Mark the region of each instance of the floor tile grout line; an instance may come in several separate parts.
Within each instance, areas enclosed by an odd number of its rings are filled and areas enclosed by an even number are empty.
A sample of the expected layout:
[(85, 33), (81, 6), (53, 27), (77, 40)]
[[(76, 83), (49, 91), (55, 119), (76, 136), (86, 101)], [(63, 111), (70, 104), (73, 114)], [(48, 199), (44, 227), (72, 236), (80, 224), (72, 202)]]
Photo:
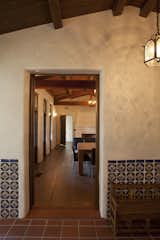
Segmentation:
[(9, 229), (3, 238), (3, 239), (7, 239), (6, 238), (9, 232), (13, 227), (15, 225), (16, 219), (14, 219), (14, 220), (10, 227), (9, 228)]
[(48, 225), (48, 219), (45, 219), (45, 225), (43, 225), (44, 227), (43, 231), (40, 238), (41, 238), (41, 240), (43, 239), (45, 232), (46, 229)]
[(96, 239), (98, 240), (99, 238), (97, 231), (97, 228), (96, 223), (94, 226), (96, 235)]
[(80, 220), (78, 220), (78, 240), (80, 240)]
[(28, 224), (24, 233), (23, 239), (25, 239), (25, 235), (27, 231), (29, 228), (30, 225), (31, 227), (31, 219)]
[(61, 240), (62, 239), (62, 235), (64, 223), (64, 220), (62, 220), (61, 225), (61, 227), (59, 239)]

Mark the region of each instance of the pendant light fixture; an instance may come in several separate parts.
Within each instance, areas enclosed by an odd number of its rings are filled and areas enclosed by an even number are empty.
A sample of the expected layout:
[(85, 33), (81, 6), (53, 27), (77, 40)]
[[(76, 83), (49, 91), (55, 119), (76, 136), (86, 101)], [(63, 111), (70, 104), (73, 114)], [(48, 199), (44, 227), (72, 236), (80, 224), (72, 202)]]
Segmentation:
[(95, 106), (96, 104), (96, 95), (95, 97), (96, 92), (94, 88), (92, 95), (91, 93), (89, 100), (88, 101), (89, 106)]
[(157, 0), (157, 32), (152, 35), (151, 39), (147, 41), (144, 47), (144, 63), (148, 66), (160, 66), (160, 33), (159, 16), (160, 0)]

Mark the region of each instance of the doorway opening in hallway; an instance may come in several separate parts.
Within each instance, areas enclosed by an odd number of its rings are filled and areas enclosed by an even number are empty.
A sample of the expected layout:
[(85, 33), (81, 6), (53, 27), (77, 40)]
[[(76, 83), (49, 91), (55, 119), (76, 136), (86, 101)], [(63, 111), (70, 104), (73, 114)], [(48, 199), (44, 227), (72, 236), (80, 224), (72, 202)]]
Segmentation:
[(49, 209), (98, 209), (99, 205), (99, 74), (61, 74), (33, 73), (30, 79), (31, 92), (30, 96), (30, 208)]

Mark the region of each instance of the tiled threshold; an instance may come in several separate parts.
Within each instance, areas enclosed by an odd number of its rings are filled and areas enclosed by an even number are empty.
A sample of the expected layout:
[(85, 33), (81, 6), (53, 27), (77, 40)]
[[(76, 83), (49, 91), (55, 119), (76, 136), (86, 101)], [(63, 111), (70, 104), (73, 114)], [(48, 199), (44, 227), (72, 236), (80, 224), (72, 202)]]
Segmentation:
[(33, 208), (28, 215), (27, 218), (100, 218), (100, 215), (98, 210), (96, 209), (65, 209), (61, 208), (57, 209), (40, 208)]
[(75, 219), (63, 218), (27, 218), (20, 220), (21, 219), (15, 220), (0, 220), (0, 239), (3, 240), (7, 239), (16, 240), (33, 240), (31, 239), (44, 240), (50, 239), (57, 240), (115, 240), (148, 240), (146, 239), (153, 240), (160, 240), (160, 235), (144, 234), (145, 235), (140, 234), (134, 235), (136, 234), (117, 236), (119, 237), (114, 237), (111, 226), (106, 220), (98, 218), (79, 218)]

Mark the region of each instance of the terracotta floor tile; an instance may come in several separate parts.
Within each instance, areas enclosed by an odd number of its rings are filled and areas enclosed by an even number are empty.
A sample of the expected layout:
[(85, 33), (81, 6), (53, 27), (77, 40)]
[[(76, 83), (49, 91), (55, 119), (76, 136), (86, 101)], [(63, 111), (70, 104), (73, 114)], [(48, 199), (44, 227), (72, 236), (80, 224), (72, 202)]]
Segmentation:
[(15, 225), (27, 225), (32, 221), (29, 219), (17, 219), (14, 224)]
[(7, 240), (22, 240), (22, 237), (17, 237), (9, 236), (2, 239), (5, 240), (3, 239)]
[(24, 236), (24, 234), (27, 228), (27, 226), (13, 226), (9, 231), (7, 235), (7, 236), (11, 236), (15, 237), (16, 236), (17, 237), (22, 236), (20, 237)]
[[(113, 235), (113, 237), (99, 237), (96, 239), (101, 240), (117, 240), (117, 237), (116, 239)], [(126, 238), (125, 240), (129, 240), (131, 239)]]
[(80, 237), (96, 237), (96, 232), (94, 227), (90, 227), (86, 226), (88, 227), (79, 227)]
[[(60, 240), (77, 240), (81, 239), (77, 237), (72, 237), (74, 238), (71, 237), (67, 238), (69, 237), (65, 238), (61, 237), (63, 238), (60, 238)], [(92, 240), (91, 238), (90, 240)], [(49, 240), (49, 239), (48, 238), (48, 240)]]
[(96, 230), (98, 237), (112, 237), (113, 235), (113, 233), (112, 228), (108, 228), (104, 226), (100, 227), (98, 227), (97, 225)]
[(48, 225), (45, 229), (44, 234), (45, 237), (50, 237), (48, 236), (55, 237), (59, 237), (61, 232), (61, 227), (49, 226)]
[(77, 225), (78, 227), (79, 221), (77, 220), (67, 220), (67, 219), (63, 221), (63, 225), (75, 225), (73, 226)]
[(44, 229), (44, 225), (42, 226), (29, 226), (26, 231), (25, 234), (25, 236), (29, 236), (33, 237), (34, 236), (41, 237), (43, 233)]
[(25, 237), (24, 240), (41, 240), (41, 237)]
[(136, 236), (138, 237), (133, 237), (132, 240), (153, 240), (153, 238), (149, 237), (150, 236), (146, 237), (140, 237)]
[[(61, 238), (59, 237), (52, 237), (54, 238), (50, 237), (42, 237), (41, 240), (61, 240)], [(70, 239), (66, 239), (64, 240), (68, 240)]]
[[(84, 240), (97, 240), (99, 238), (95, 237), (91, 237), (87, 236), (89, 237), (81, 237), (77, 239)], [(67, 239), (66, 238), (66, 240), (67, 240)]]
[(87, 226), (90, 225), (92, 226), (95, 225), (95, 220), (93, 219), (83, 219), (85, 220), (80, 220), (80, 224), (79, 222), (80, 226), (83, 225)]
[(1, 238), (6, 235), (10, 228), (10, 226), (0, 226), (0, 236)]
[(16, 221), (13, 219), (6, 219), (4, 220), (0, 220), (0, 225), (8, 225), (6, 226), (11, 225)]
[(68, 226), (64, 226), (62, 229), (62, 233), (61, 231), (62, 237), (73, 237), (71, 238), (75, 237), (78, 237), (78, 225), (77, 227), (71, 226), (72, 227)]
[(46, 225), (47, 220), (45, 219), (32, 219), (31, 224), (32, 225)]
[(51, 226), (49, 225), (53, 226), (57, 225), (55, 226), (61, 226), (63, 222), (63, 220), (49, 219), (48, 220), (47, 225)]
[(96, 220), (95, 221), (95, 225), (97, 226), (101, 225), (99, 226), (104, 225), (110, 225), (109, 221), (108, 221), (105, 219), (98, 219)]

